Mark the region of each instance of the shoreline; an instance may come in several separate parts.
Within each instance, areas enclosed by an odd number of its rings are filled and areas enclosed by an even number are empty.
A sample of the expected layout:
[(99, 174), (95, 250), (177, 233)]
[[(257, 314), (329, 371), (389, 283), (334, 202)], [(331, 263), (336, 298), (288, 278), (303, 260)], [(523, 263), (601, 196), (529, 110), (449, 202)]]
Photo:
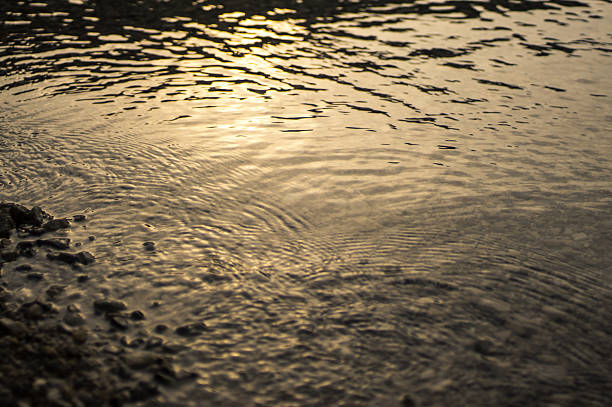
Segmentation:
[[(73, 266), (75, 284), (87, 277), (87, 266), (95, 261), (95, 256), (86, 251), (79, 251), (78, 245), (71, 245), (70, 239), (56, 235), (57, 231), (70, 228), (72, 222), (85, 222), (85, 215), (76, 215), (71, 218), (56, 219), (38, 207), (29, 208), (13, 203), (1, 203), (0, 208), (0, 314), (0, 376), (4, 378), (0, 385), (0, 406), (118, 406), (150, 400), (167, 387), (195, 378), (196, 374), (176, 369), (173, 365), (172, 348), (164, 345), (162, 339), (145, 333), (146, 339), (140, 337), (131, 341), (121, 334), (137, 326), (145, 317), (141, 310), (130, 310), (125, 302), (110, 298), (92, 300), (91, 305), (96, 315), (104, 320), (106, 328), (98, 333), (87, 327), (83, 311), (75, 303), (60, 308), (56, 303), (67, 287), (51, 283), (42, 290), (45, 294), (25, 301), (8, 288), (4, 275), (9, 264), (19, 258), (36, 258), (36, 262), (64, 263)], [(43, 284), (44, 276), (29, 265), (23, 264), (14, 268), (9, 272), (23, 274), (23, 279)]]

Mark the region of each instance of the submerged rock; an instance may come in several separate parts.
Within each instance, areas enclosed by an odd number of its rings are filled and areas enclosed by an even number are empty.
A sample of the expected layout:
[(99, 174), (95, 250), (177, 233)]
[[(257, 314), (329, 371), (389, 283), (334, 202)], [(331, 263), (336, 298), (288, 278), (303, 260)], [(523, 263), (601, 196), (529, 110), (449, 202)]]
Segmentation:
[(99, 312), (109, 313), (110, 312), (118, 312), (123, 311), (127, 309), (127, 305), (123, 302), (118, 300), (95, 300), (94, 303), (94, 309)]
[(22, 241), (16, 244), (16, 252), (17, 252), (19, 256), (28, 257), (33, 257), (35, 254), (35, 242), (33, 241)]
[(123, 315), (119, 313), (107, 313), (106, 316), (107, 320), (110, 322), (113, 327), (123, 330), (125, 330), (129, 327), (129, 323), (128, 318)]
[(86, 216), (81, 214), (77, 214), (79, 215), (75, 215), (72, 217), (74, 222), (83, 222), (86, 218)]
[(12, 225), (12, 229), (23, 225), (40, 226), (45, 218), (51, 218), (51, 216), (45, 213), (40, 207), (36, 206), (31, 209), (27, 209), (25, 206), (14, 203), (0, 203), (0, 218)]
[(80, 326), (84, 324), (86, 320), (82, 313), (78, 312), (67, 312), (64, 317), (63, 320), (66, 324), (73, 327), (78, 326)]
[(38, 272), (33, 272), (28, 274), (27, 274), (26, 278), (29, 280), (35, 281), (39, 281), (43, 279), (44, 277), (44, 275), (42, 273)]
[(70, 245), (70, 239), (68, 238), (53, 238), (49, 239), (37, 239), (35, 243), (39, 246), (45, 246), (60, 250), (68, 249)]
[(197, 336), (206, 331), (209, 330), (208, 326), (202, 322), (197, 322), (199, 323), (195, 323), (179, 327), (175, 331), (178, 335), (186, 337), (190, 337)]
[(56, 231), (60, 229), (64, 229), (70, 227), (70, 223), (69, 222), (66, 218), (61, 218), (63, 219), (55, 219), (48, 222), (43, 225), (43, 229), (48, 232), (51, 232)]
[(16, 226), (10, 215), (7, 211), (0, 210), (0, 237), (6, 238), (10, 237), (11, 232)]
[(47, 258), (54, 260), (60, 261), (69, 264), (73, 264), (80, 263), (84, 265), (90, 264), (94, 262), (95, 260), (94, 256), (88, 252), (84, 251), (76, 254), (66, 252), (48, 253)]
[(85, 265), (91, 264), (95, 261), (95, 257), (90, 253), (86, 251), (82, 251), (82, 252), (77, 253), (77, 261), (82, 264)]
[(130, 314), (130, 318), (135, 321), (137, 321), (144, 320), (145, 318), (143, 311), (137, 310), (135, 311), (134, 311)]

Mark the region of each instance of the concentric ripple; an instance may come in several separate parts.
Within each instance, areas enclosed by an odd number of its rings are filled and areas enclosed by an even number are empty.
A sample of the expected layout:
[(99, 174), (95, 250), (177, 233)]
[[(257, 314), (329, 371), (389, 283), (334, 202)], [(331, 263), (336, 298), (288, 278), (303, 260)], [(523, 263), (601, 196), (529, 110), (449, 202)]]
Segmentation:
[[(117, 336), (91, 310), (91, 298), (114, 297), (146, 312), (140, 330), (128, 329), (122, 339), (127, 345), (154, 332), (185, 369), (196, 372), (199, 378), (153, 397), (152, 405), (396, 406), (499, 405), (605, 406), (612, 403), (611, 318), (612, 165), (611, 32), (612, 7), (608, 1), (338, 1), (45, 0), (0, 3), (0, 200), (41, 206), (59, 216), (87, 215), (85, 221), (60, 234), (96, 256), (86, 278), (76, 284), (74, 269), (64, 265), (34, 264), (46, 273), (42, 282), (25, 281), (15, 269), (32, 258), (4, 266), (3, 283), (27, 300), (43, 295), (49, 283), (67, 286), (57, 305), (80, 304), (93, 331)], [(187, 337), (177, 334), (176, 327), (205, 323), (206, 333)]]

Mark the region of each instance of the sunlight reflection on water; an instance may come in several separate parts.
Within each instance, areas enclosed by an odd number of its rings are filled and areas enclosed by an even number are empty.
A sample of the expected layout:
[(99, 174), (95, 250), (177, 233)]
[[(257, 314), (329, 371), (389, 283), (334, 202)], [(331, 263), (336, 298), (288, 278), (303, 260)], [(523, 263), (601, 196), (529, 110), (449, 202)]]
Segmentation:
[[(611, 205), (611, 139), (609, 3), (566, 2), (270, 2), (245, 6), (243, 2), (108, 2), (51, 0), (37, 4), (18, 3), (0, 6), (0, 126), (2, 157), (0, 198), (45, 207), (59, 215), (87, 212), (87, 224), (66, 233), (97, 255), (89, 282), (71, 290), (85, 295), (60, 299), (60, 306), (102, 295), (118, 297), (148, 312), (140, 327), (151, 332), (159, 323), (174, 327), (204, 319), (212, 331), (196, 338), (178, 337), (171, 328), (163, 341), (186, 346), (177, 356), (183, 365), (200, 373), (199, 381), (157, 396), (158, 403), (244, 405), (398, 405), (405, 393), (428, 405), (513, 405), (533, 402), (534, 390), (542, 403), (604, 405), (609, 398), (609, 349)], [(73, 274), (62, 269), (49, 270), (45, 283), (72, 283)], [(24, 284), (16, 272), (5, 277), (12, 285)], [(142, 249), (151, 240), (155, 250)]]

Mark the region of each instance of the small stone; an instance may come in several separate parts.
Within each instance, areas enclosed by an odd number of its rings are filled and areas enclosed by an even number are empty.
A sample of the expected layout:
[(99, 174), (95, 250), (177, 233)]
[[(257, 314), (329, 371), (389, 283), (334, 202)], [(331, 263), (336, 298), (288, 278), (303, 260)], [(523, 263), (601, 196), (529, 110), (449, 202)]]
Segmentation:
[(15, 222), (13, 220), (8, 210), (4, 210), (4, 208), (0, 208), (0, 237), (9, 238), (12, 230), (16, 228)]
[(48, 253), (47, 256), (50, 260), (54, 260), (63, 262), (69, 264), (75, 264), (78, 260), (77, 256), (74, 254), (66, 252), (60, 252), (56, 253)]
[(29, 264), (23, 264), (16, 267), (15, 266), (15, 271), (23, 272), (26, 271), (30, 271), (34, 268)]
[(402, 407), (417, 407), (417, 404), (413, 397), (409, 395), (405, 395), (402, 399), (401, 404)]
[(1, 257), (3, 261), (8, 262), (15, 261), (19, 257), (19, 253), (15, 251), (11, 251), (9, 252), (4, 252), (0, 254), (0, 258)]
[(130, 317), (131, 319), (137, 321), (144, 320), (145, 318), (145, 317), (142, 311), (138, 310), (131, 312)]
[(148, 241), (143, 243), (143, 247), (148, 251), (154, 251), (155, 249), (155, 243), (150, 241)]
[(133, 369), (139, 370), (145, 368), (154, 364), (161, 360), (157, 355), (147, 352), (134, 352), (128, 354), (123, 357), (123, 359), (127, 366)]
[(94, 307), (96, 311), (105, 312), (116, 312), (123, 311), (127, 309), (127, 305), (123, 302), (118, 300), (95, 300), (94, 303)]
[(129, 327), (129, 323), (127, 318), (121, 314), (115, 313), (108, 313), (107, 312), (106, 317), (113, 326), (119, 329), (124, 330), (128, 328)]
[(155, 327), (154, 329), (156, 333), (161, 333), (165, 332), (168, 328), (166, 325), (160, 324), (156, 326)]
[(45, 233), (46, 231), (44, 228), (40, 227), (32, 227), (34, 228), (30, 228), (29, 233), (30, 235), (35, 236), (39, 236)]
[(3, 335), (9, 334), (13, 336), (20, 337), (27, 333), (27, 329), (26, 325), (19, 321), (15, 321), (7, 318), (0, 317), (0, 336), (5, 336)]
[(32, 248), (34, 247), (35, 243), (34, 241), (22, 241), (17, 243), (16, 248), (17, 251), (20, 251)]
[(34, 206), (30, 211), (30, 222), (32, 225), (39, 226), (41, 225), (47, 215), (46, 214), (39, 206)]
[(25, 304), (21, 308), (25, 318), (32, 320), (37, 319), (41, 319), (43, 316), (44, 310), (40, 303), (36, 302), (34, 302), (29, 304)]
[(35, 251), (34, 246), (35, 242), (31, 241), (22, 241), (16, 244), (16, 252), (17, 252), (19, 256), (29, 257), (33, 257), (35, 255)]
[(80, 326), (84, 324), (85, 324), (85, 318), (82, 313), (78, 312), (69, 312), (64, 315), (63, 321), (67, 324), (74, 327), (75, 326)]
[(3, 206), (8, 209), (8, 211), (16, 226), (19, 226), (24, 224), (28, 224), (31, 222), (30, 218), (31, 212), (25, 207), (21, 205), (12, 203), (10, 204), (4, 204)]
[(198, 322), (200, 323), (195, 323), (179, 327), (175, 331), (178, 335), (186, 337), (191, 337), (200, 335), (203, 332), (209, 329), (203, 322)]
[(89, 278), (89, 276), (87, 275), (81, 275), (77, 276), (77, 282), (81, 283), (86, 282)]
[(28, 280), (37, 281), (44, 279), (44, 275), (42, 273), (38, 272), (34, 272), (26, 275), (26, 277)]
[(92, 263), (95, 261), (95, 257), (90, 253), (86, 251), (82, 251), (82, 252), (77, 253), (77, 261), (82, 264), (87, 265)]
[(62, 250), (68, 249), (70, 244), (70, 239), (68, 238), (52, 238), (50, 239), (40, 239), (36, 240), (36, 244), (39, 246), (44, 246), (51, 247), (55, 249)]
[(69, 222), (66, 218), (61, 218), (63, 219), (55, 219), (48, 222), (43, 225), (43, 229), (48, 232), (51, 232), (70, 227), (70, 223)]
[(73, 216), (73, 221), (77, 222), (81, 222), (85, 220), (87, 216), (80, 214)]
[(46, 293), (49, 298), (54, 298), (61, 294), (64, 291), (65, 287), (60, 285), (53, 285), (47, 289)]
[(84, 328), (83, 327), (73, 330), (72, 335), (73, 341), (78, 344), (81, 344), (86, 342), (88, 335), (88, 331)]
[(495, 345), (490, 340), (486, 339), (480, 339), (476, 341), (475, 340), (473, 347), (474, 350), (479, 353), (486, 356), (491, 356), (496, 354), (497, 353), (495, 347)]
[(89, 236), (88, 239), (90, 241), (94, 241), (95, 240), (95, 236), (91, 235), (93, 236)]

